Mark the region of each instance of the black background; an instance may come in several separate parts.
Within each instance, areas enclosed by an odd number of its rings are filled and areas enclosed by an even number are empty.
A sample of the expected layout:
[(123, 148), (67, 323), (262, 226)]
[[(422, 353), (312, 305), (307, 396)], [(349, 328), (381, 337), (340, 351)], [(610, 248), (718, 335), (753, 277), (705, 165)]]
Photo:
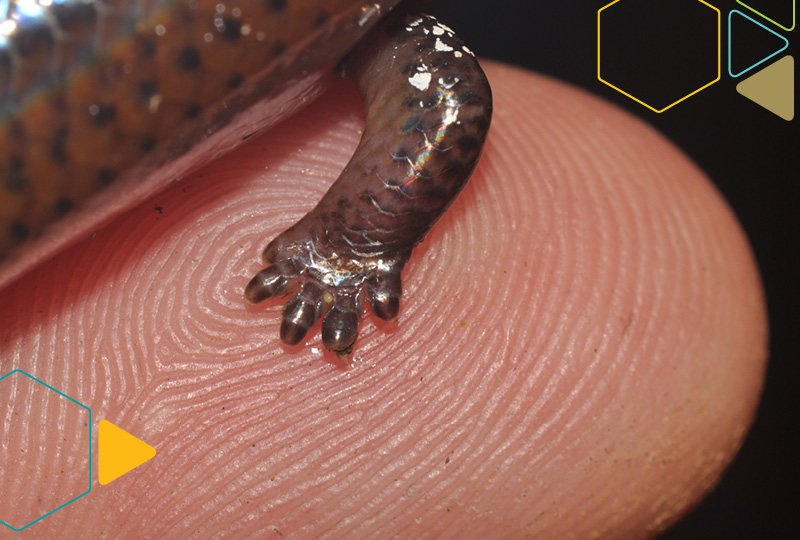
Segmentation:
[[(666, 539), (767, 539), (795, 537), (797, 527), (793, 525), (799, 487), (798, 402), (795, 396), (798, 335), (798, 253), (797, 188), (800, 145), (800, 119), (787, 122), (735, 92), (736, 83), (757, 71), (760, 67), (735, 80), (727, 74), (727, 14), (732, 9), (747, 11), (733, 0), (707, 0), (722, 12), (722, 80), (659, 115), (596, 80), (597, 10), (611, 1), (567, 0), (546, 2), (541, 0), (443, 0), (428, 9), (456, 31), (477, 55), (525, 67), (571, 83), (613, 102), (654, 126), (683, 149), (709, 176), (730, 204), (750, 239), (764, 280), (770, 319), (770, 359), (765, 390), (756, 420), (738, 456), (716, 489), (701, 505), (661, 538)], [(790, 53), (797, 59), (800, 31), (786, 32), (765, 23), (790, 40), (789, 49), (771, 61)]]

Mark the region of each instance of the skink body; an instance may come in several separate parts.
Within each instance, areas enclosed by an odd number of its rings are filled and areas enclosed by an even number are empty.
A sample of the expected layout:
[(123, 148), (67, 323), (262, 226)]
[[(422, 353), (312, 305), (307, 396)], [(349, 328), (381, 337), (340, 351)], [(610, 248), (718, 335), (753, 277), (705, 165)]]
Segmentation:
[(398, 1), (366, 2), (351, 0), (13, 0), (0, 3), (0, 107), (0, 257), (7, 259), (0, 268), (0, 287), (43, 258), (86, 233), (117, 212), (135, 204), (266, 125), (288, 115), (321, 90), (328, 71), (350, 52), (341, 69), (352, 77), (365, 101), (367, 123), (362, 141), (342, 175), (313, 211), (269, 244), (263, 255), (266, 268), (248, 284), (245, 296), (251, 303), (296, 290), (285, 311), (281, 337), (288, 345), (300, 342), (309, 328), (323, 316), (323, 341), (329, 349), (342, 353), (351, 351), (364, 302), (380, 317), (391, 320), (399, 313), (400, 273), (411, 252), (463, 188), (479, 158), (491, 118), (491, 91), (471, 51), (445, 26), (429, 16), (393, 17), (376, 24)]
[[(135, 204), (202, 163), (223, 152), (254, 131), (288, 116), (319, 90), (322, 71), (336, 64), (397, 1), (319, 0), (0, 0), (0, 260), (0, 287), (32, 264), (95, 228), (109, 216)], [(260, 112), (242, 115), (260, 101)]]

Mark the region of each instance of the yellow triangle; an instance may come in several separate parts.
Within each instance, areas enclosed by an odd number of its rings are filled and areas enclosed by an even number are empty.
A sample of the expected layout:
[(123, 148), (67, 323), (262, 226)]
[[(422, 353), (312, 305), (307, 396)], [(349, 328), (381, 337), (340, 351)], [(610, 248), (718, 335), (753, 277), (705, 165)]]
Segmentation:
[(147, 461), (156, 455), (156, 449), (108, 421), (100, 420), (98, 428), (98, 480), (100, 484), (105, 485)]
[(794, 119), (794, 64), (792, 56), (786, 56), (739, 83), (735, 88), (739, 93), (787, 121)]

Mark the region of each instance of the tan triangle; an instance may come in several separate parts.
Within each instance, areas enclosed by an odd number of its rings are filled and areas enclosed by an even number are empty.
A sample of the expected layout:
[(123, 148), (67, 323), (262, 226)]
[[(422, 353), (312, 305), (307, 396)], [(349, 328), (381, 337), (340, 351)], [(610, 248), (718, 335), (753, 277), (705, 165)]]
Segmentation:
[(787, 121), (794, 119), (794, 64), (793, 57), (788, 55), (775, 62), (739, 83), (735, 88), (739, 93)]

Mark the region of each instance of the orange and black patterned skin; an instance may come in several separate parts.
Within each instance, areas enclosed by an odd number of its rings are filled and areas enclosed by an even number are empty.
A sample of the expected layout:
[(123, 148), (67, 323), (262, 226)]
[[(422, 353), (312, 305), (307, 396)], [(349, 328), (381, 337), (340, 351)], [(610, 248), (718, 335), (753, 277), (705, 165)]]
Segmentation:
[(151, 169), (184, 153), (203, 138), (225, 126), (233, 114), (244, 110), (287, 79), (337, 63), (381, 16), (385, 15), (398, 0), (367, 1), (361, 0), (0, 0), (0, 259), (14, 247), (39, 236), (54, 221), (80, 208), (82, 203), (105, 189), (147, 159)]
[(108, 191), (173, 162), (224, 128), (233, 118), (287, 81), (337, 63), (352, 50), (343, 64), (364, 98), (367, 116), (364, 135), (349, 165), (314, 210), (268, 245), (263, 257), (268, 266), (248, 284), (244, 297), (252, 303), (297, 289), (285, 308), (280, 338), (289, 345), (299, 343), (316, 321), (323, 317), (323, 343), (339, 354), (352, 351), (365, 299), (379, 317), (389, 320), (397, 317), (401, 292), (400, 273), (411, 252), (461, 191), (478, 161), (491, 119), (491, 91), (474, 56), (447, 27), (428, 16), (388, 18), (361, 39), (399, 0), (315, 0), (0, 0), (0, 257), (24, 250), (27, 243)]

